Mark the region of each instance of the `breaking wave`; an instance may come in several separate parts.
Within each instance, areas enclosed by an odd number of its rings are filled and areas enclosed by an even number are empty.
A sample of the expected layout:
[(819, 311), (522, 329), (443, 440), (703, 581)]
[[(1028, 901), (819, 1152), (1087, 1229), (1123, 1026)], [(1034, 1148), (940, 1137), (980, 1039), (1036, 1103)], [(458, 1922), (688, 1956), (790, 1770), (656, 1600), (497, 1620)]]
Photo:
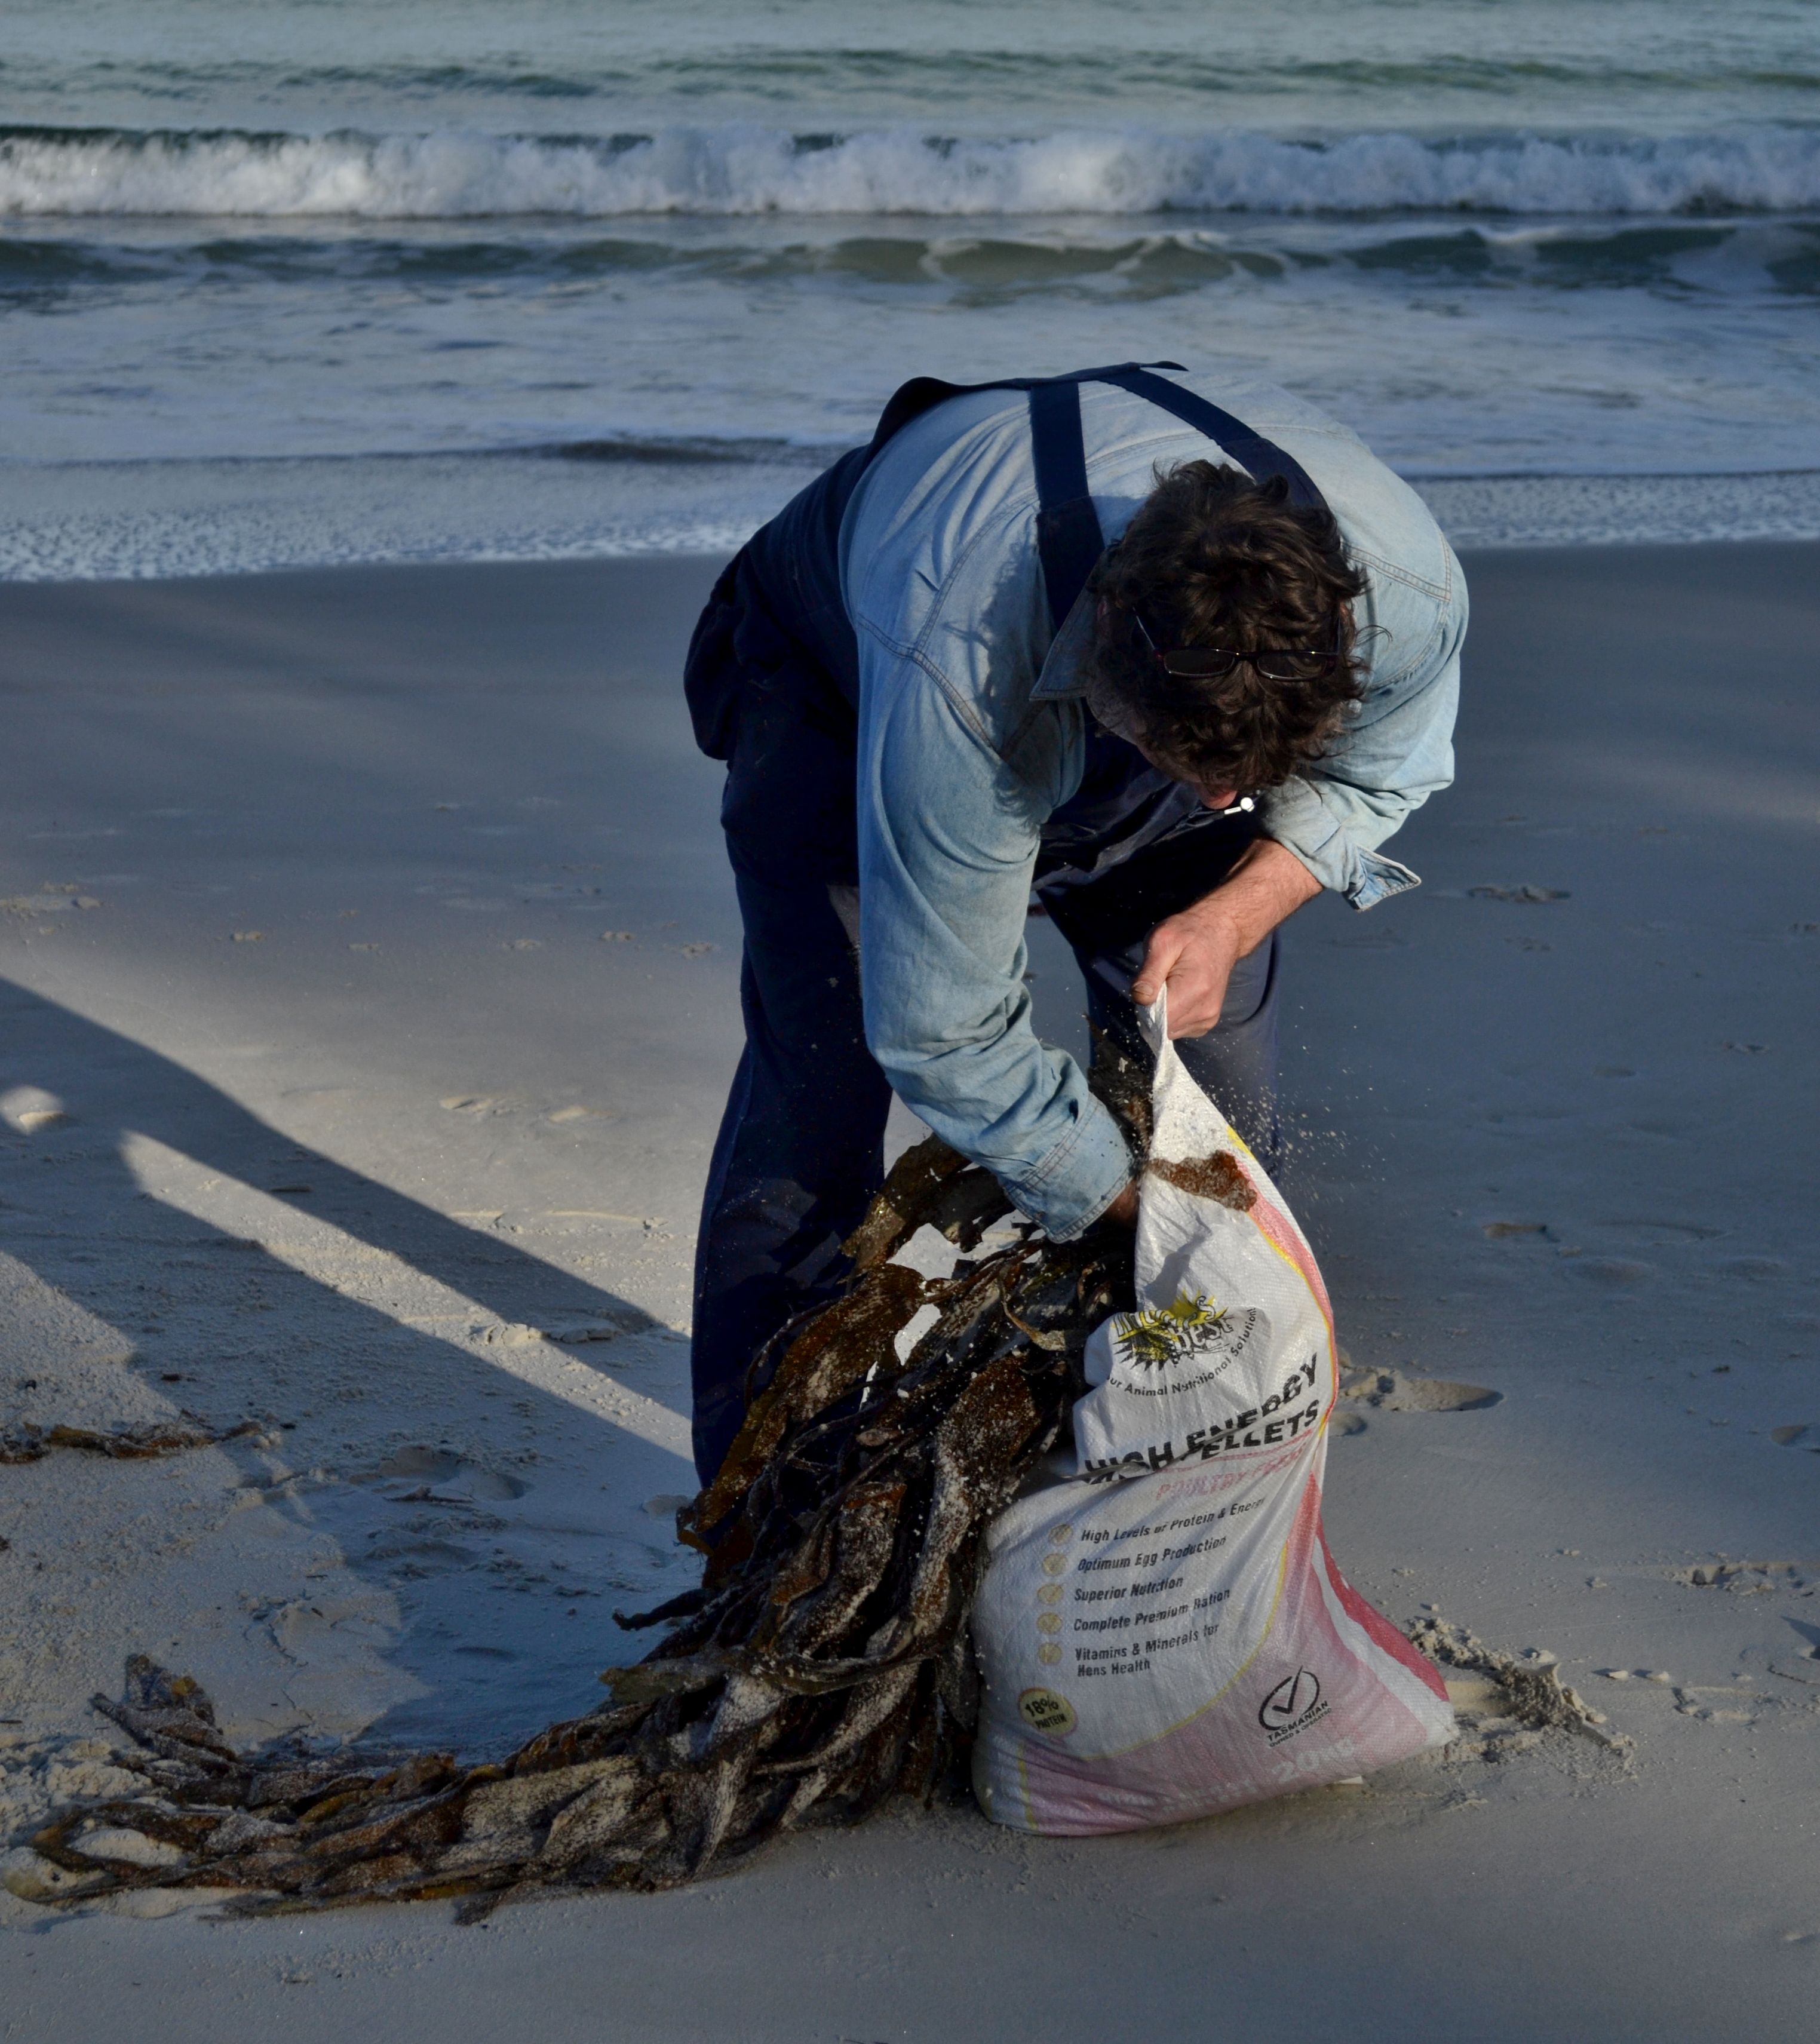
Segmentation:
[(1231, 294), (1307, 280), (1311, 252), (1330, 278), (1349, 271), (1361, 286), (1397, 290), (1440, 282), (1457, 290), (1644, 290), (1678, 298), (1820, 297), (1820, 218), (1758, 214), (1720, 220), (1609, 218), (1501, 223), (1373, 216), (1304, 228), (1227, 221), (1033, 221), (986, 228), (967, 221), (866, 223), (867, 232), (845, 232), (846, 221), (790, 223), (766, 239), (742, 232), (739, 223), (543, 223), (389, 222), (350, 232), (341, 222), (142, 224), (108, 240), (82, 240), (74, 226), (0, 235), (0, 308), (65, 305), (86, 290), (260, 286), (523, 290), (712, 282), (741, 288), (799, 282), (916, 295), (978, 310), (1033, 299), (1146, 305), (1211, 290)]
[(0, 216), (454, 219), (536, 214), (598, 217), (640, 214), (1135, 215), (1169, 211), (1353, 214), (1406, 211), (1528, 214), (1682, 216), (1820, 210), (1820, 130), (1792, 127), (1657, 138), (1594, 134), (1434, 139), (1390, 132), (1302, 141), (1240, 130), (1184, 135), (1142, 130), (1061, 133), (1026, 138), (941, 138), (899, 129), (808, 136), (747, 125), (597, 137), (498, 136), (466, 132), (375, 135), (347, 131), (313, 136), (236, 131), (0, 129)]

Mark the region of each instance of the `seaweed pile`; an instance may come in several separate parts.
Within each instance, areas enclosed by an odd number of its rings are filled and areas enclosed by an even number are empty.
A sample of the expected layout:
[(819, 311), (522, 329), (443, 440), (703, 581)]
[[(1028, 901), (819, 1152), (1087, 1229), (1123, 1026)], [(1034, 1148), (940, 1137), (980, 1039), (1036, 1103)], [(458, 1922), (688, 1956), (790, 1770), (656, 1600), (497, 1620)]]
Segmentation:
[[(370, 1900), (469, 1895), (470, 1914), (532, 1892), (605, 1887), (660, 1890), (692, 1880), (797, 1826), (858, 1822), (894, 1792), (930, 1796), (945, 1778), (976, 1717), (977, 1689), (966, 1628), (986, 1524), (1021, 1488), (1066, 1424), (1092, 1327), (1132, 1303), (1130, 1231), (1107, 1227), (1063, 1245), (1017, 1230), (1016, 1240), (975, 1258), (987, 1229), (1009, 1210), (995, 1180), (932, 1138), (903, 1156), (846, 1248), (854, 1273), (839, 1297), (793, 1321), (754, 1364), (747, 1421), (712, 1484), (678, 1515), (678, 1532), (706, 1556), (701, 1586), (626, 1625), (667, 1624), (662, 1642), (638, 1665), (607, 1672), (609, 1700), (589, 1715), (547, 1728), (502, 1762), (467, 1767), (436, 1754), (366, 1769), (288, 1749), (244, 1756), (226, 1744), (200, 1686), (136, 1657), (122, 1700), (95, 1702), (138, 1742), (142, 1794), (61, 1812), (33, 1839), (38, 1872), (9, 1873), (14, 1891), (60, 1900), (150, 1885), (243, 1891), (231, 1906), (252, 1913)], [(933, 1280), (889, 1260), (923, 1225), (934, 1226), (964, 1252), (950, 1277)], [(937, 1316), (900, 1360), (898, 1339), (926, 1306)]]
[(0, 1465), (17, 1465), (42, 1460), (55, 1449), (79, 1450), (113, 1459), (154, 1458), (264, 1433), (264, 1424), (251, 1420), (225, 1429), (215, 1428), (186, 1413), (183, 1424), (156, 1423), (117, 1429), (93, 1429), (59, 1423), (45, 1428), (27, 1424), (0, 1430)]

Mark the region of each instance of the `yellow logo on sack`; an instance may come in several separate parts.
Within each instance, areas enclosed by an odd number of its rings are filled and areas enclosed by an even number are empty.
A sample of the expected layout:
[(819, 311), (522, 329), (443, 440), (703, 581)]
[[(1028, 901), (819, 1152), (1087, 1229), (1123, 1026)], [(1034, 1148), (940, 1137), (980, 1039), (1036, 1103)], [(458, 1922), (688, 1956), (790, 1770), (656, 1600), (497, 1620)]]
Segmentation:
[(1047, 1688), (1028, 1688), (1020, 1692), (1018, 1706), (1022, 1718), (1035, 1730), (1058, 1737), (1066, 1736), (1077, 1727), (1077, 1719), (1073, 1708), (1066, 1699)]
[(1112, 1337), (1126, 1361), (1142, 1368), (1158, 1368), (1203, 1347), (1226, 1316), (1223, 1310), (1216, 1308), (1205, 1294), (1182, 1292), (1171, 1304), (1116, 1316)]

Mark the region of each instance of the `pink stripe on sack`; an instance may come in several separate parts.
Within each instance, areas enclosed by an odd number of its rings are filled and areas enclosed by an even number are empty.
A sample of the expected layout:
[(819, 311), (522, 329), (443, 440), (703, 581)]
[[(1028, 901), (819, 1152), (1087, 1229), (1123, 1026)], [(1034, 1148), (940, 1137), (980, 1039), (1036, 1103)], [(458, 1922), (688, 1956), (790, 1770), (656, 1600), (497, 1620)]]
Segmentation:
[[(1445, 1704), (1445, 1691), (1433, 1666), (1348, 1585), (1333, 1566), (1322, 1525), (1319, 1473), (1310, 1471), (1281, 1558), (1282, 1595), (1250, 1654), (1224, 1689), (1188, 1719), (1140, 1746), (1115, 1754), (1076, 1754), (1025, 1733), (1015, 1740), (1026, 1828), (1053, 1835), (1090, 1835), (1192, 1819), (1393, 1765), (1437, 1742), (1437, 1721), (1409, 1692), (1397, 1695), (1397, 1675), (1407, 1669)], [(1302, 1742), (1261, 1747), (1258, 1710), (1273, 1682), (1299, 1669), (1315, 1671), (1327, 1704)], [(1380, 1652), (1393, 1667), (1372, 1665)], [(1309, 1765), (1292, 1765), (1305, 1750)], [(1336, 1604), (1346, 1631), (1336, 1627)]]
[(1250, 1216), (1267, 1240), (1295, 1266), (1308, 1286), (1332, 1335), (1332, 1310), (1323, 1280), (1306, 1240), (1292, 1217), (1259, 1189), (1255, 1179), (1246, 1174), (1257, 1196)]
[(1327, 1580), (1347, 1615), (1364, 1630), (1380, 1649), (1415, 1674), (1444, 1703), (1447, 1700), (1446, 1685), (1438, 1668), (1352, 1587), (1336, 1566), (1326, 1539), (1323, 1524), (1317, 1531)]

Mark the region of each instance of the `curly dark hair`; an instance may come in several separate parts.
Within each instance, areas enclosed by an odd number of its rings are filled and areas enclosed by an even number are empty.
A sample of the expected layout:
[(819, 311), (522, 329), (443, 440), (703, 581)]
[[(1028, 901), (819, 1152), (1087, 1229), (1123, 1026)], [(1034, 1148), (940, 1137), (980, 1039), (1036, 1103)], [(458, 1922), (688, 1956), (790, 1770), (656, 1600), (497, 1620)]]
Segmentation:
[[(1098, 567), (1092, 586), (1103, 601), (1093, 658), (1096, 679), (1135, 725), (1146, 749), (1202, 786), (1260, 789), (1279, 785), (1327, 749), (1362, 690), (1350, 603), (1365, 586), (1328, 510), (1294, 505), (1281, 478), (1259, 484), (1240, 471), (1199, 459), (1157, 472), (1155, 488)], [(1284, 648), (1338, 651), (1333, 669), (1312, 679), (1268, 679), (1245, 661), (1218, 678), (1168, 674), (1142, 636), (1138, 619), (1157, 647), (1217, 647), (1242, 654)]]

